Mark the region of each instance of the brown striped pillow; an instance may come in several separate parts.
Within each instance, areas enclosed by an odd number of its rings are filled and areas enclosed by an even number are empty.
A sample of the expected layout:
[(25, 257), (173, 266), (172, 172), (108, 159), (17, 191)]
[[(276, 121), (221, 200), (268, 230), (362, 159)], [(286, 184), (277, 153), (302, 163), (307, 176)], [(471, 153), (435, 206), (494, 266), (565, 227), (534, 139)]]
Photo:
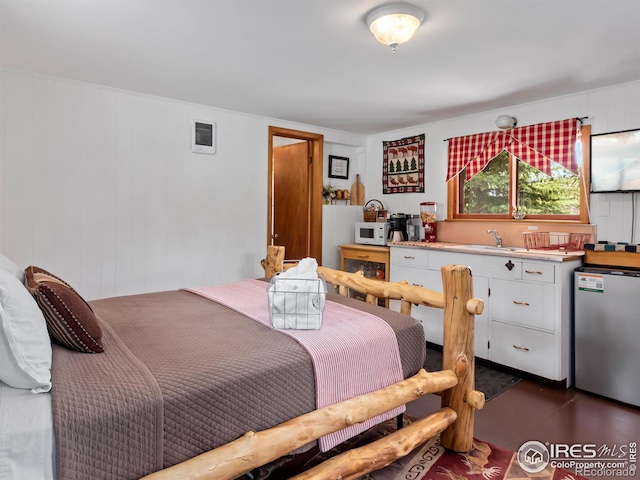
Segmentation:
[(39, 267), (29, 266), (25, 271), (25, 285), (35, 299), (45, 317), (50, 336), (67, 348), (85, 353), (99, 353), (104, 351), (101, 341), (102, 331), (97, 319), (91, 308), (81, 296), (68, 284), (58, 277)]

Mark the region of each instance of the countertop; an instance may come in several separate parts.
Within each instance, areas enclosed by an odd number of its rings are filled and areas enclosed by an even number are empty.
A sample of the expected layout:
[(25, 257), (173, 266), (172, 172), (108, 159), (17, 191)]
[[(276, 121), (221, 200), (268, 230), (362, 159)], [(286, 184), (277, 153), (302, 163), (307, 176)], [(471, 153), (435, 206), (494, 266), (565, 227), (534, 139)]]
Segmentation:
[(581, 259), (584, 255), (584, 250), (571, 251), (558, 249), (527, 249), (523, 247), (498, 247), (490, 245), (472, 245), (456, 243), (440, 242), (393, 242), (388, 244), (389, 247), (396, 247), (426, 249), (438, 250), (452, 252), (499, 256), (508, 256), (558, 262)]

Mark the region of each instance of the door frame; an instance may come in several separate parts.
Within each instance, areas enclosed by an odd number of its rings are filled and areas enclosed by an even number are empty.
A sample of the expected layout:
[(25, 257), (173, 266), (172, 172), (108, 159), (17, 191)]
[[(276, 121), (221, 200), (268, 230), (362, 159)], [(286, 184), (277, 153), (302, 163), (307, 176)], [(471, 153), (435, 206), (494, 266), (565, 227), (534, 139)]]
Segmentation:
[(319, 265), (322, 265), (322, 196), (323, 174), (323, 149), (324, 139), (323, 135), (273, 126), (269, 126), (268, 145), (268, 194), (267, 235), (267, 246), (274, 245), (274, 240), (272, 236), (273, 208), (273, 140), (274, 136), (303, 140), (309, 142), (311, 162), (310, 176), (309, 221), (307, 227), (309, 231), (309, 256), (316, 259)]

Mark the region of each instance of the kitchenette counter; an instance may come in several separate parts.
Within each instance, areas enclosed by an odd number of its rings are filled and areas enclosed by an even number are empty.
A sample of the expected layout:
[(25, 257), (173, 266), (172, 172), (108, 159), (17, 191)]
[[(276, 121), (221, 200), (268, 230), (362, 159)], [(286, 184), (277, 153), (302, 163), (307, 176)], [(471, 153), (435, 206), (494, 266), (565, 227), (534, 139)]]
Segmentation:
[[(499, 247), (495, 245), (474, 245), (445, 242), (390, 242), (390, 278), (391, 282), (404, 281), (436, 291), (443, 289), (442, 266), (454, 264), (469, 266), (473, 272), (473, 294), (484, 301), (484, 311), (475, 318), (475, 356), (555, 381), (571, 382), (571, 330), (573, 282), (574, 269), (583, 263), (584, 251), (540, 250), (521, 247)], [(412, 309), (412, 315), (422, 323), (428, 341), (441, 345), (444, 334), (441, 312), (421, 306)], [(398, 305), (392, 304), (390, 308), (397, 309)]]
[(443, 251), (498, 256), (509, 256), (557, 262), (561, 262), (579, 259), (585, 255), (583, 250), (572, 251), (557, 249), (527, 249), (523, 247), (499, 247), (491, 245), (464, 244), (447, 242), (413, 242), (406, 241), (402, 242), (387, 243), (389, 247), (395, 247), (438, 250)]

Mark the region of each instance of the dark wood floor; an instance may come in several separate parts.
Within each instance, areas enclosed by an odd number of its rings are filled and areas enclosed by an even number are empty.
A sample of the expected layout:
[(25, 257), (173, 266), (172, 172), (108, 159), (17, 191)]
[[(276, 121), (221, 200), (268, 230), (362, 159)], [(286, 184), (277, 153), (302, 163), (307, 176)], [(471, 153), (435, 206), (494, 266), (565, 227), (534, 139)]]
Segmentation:
[[(571, 444), (578, 443), (590, 443), (598, 445), (628, 445), (631, 441), (640, 444), (640, 409), (615, 402), (570, 388), (568, 389), (539, 382), (533, 379), (524, 379), (513, 387), (487, 402), (482, 410), (476, 412), (475, 423), (475, 438), (517, 451), (524, 442), (535, 440), (542, 442)], [(435, 395), (428, 395), (413, 402), (407, 406), (407, 413), (421, 418), (439, 408), (441, 398)], [(608, 478), (594, 476), (593, 479)]]

